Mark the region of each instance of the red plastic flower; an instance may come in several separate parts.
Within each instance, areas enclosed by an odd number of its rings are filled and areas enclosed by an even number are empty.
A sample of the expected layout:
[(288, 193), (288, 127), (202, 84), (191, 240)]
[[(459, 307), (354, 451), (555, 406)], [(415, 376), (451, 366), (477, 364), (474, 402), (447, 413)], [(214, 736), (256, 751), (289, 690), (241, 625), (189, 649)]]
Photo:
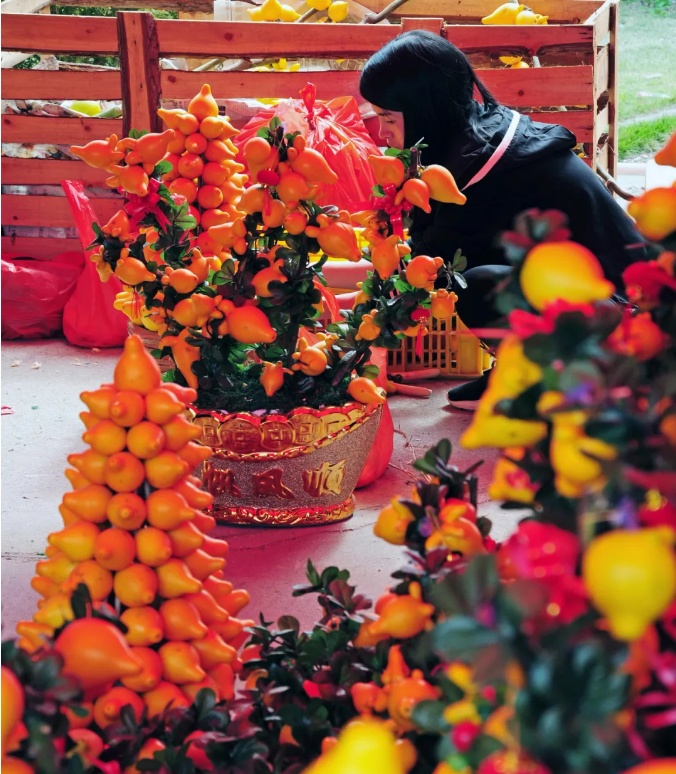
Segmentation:
[(593, 306), (589, 304), (576, 304), (563, 300), (558, 300), (546, 306), (541, 315), (533, 314), (523, 310), (515, 309), (508, 315), (509, 327), (518, 337), (524, 339), (540, 333), (549, 334), (554, 332), (559, 314), (578, 311), (590, 318), (594, 311)]

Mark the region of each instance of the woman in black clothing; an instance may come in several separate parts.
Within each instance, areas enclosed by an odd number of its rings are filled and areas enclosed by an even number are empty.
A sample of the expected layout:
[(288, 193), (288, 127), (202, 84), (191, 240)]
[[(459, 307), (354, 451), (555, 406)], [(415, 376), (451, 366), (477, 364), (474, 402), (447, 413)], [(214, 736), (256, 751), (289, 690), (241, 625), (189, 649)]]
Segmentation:
[[(499, 104), (476, 75), (464, 53), (440, 36), (421, 29), (397, 36), (369, 59), (360, 75), (361, 96), (371, 103), (380, 120), (381, 135), (392, 147), (409, 148), (422, 139), (421, 164), (440, 164), (449, 169), (468, 200), (463, 206), (431, 202), (431, 214), (414, 207), (410, 239), (413, 254), (426, 254), (450, 261), (459, 247), (468, 260), (467, 290), (458, 290), (457, 313), (469, 327), (493, 327), (500, 317), (492, 301), (493, 290), (510, 269), (497, 240), (500, 233), (513, 227), (516, 216), (529, 209), (558, 210), (566, 215), (572, 239), (586, 246), (597, 256), (608, 279), (622, 292), (621, 273), (627, 265), (646, 258), (645, 240), (590, 167), (572, 151), (577, 141), (570, 131), (558, 125), (535, 122)], [(448, 392), (451, 403), (465, 394), (481, 395), (486, 377)]]

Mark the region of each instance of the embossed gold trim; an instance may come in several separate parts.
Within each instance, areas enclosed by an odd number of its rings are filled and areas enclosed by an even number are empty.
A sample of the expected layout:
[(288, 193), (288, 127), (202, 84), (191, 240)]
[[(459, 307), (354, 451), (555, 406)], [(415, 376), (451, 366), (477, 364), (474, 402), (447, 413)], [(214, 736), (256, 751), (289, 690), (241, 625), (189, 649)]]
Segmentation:
[(313, 452), (352, 432), (375, 414), (382, 411), (382, 405), (368, 405), (353, 402), (337, 407), (329, 407), (320, 410), (303, 407), (296, 408), (285, 415), (273, 414), (261, 417), (241, 412), (232, 414), (189, 407), (190, 417), (194, 424), (202, 427), (203, 434), (198, 442), (211, 447), (213, 451), (212, 459), (250, 461), (262, 461), (296, 457)]
[(289, 508), (256, 508), (244, 506), (215, 508), (209, 512), (220, 522), (232, 525), (281, 526), (313, 526), (342, 521), (350, 517), (354, 511), (355, 505), (355, 498), (351, 494), (346, 500), (336, 506), (308, 506)]

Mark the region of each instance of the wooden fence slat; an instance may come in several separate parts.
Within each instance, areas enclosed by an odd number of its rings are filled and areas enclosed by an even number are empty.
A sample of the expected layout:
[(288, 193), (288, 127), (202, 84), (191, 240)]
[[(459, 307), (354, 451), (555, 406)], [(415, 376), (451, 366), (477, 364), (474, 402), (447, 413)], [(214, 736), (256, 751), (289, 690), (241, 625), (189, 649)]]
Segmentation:
[(53, 53), (76, 54), (117, 55), (118, 49), (116, 22), (115, 18), (32, 14), (2, 14), (1, 44), (4, 52), (14, 50), (33, 53)]
[(609, 87), (610, 68), (609, 55), (609, 47), (605, 46), (599, 50), (596, 58), (596, 62), (594, 78), (594, 101), (596, 102), (602, 95), (607, 94)]
[[(456, 0), (410, 0), (392, 12), (392, 16), (396, 18), (403, 16), (439, 16), (449, 19), (474, 20), (478, 22), (495, 8), (497, 4), (487, 4), (485, 0), (464, 0), (460, 3)], [(573, 21), (578, 22), (584, 21), (597, 9), (602, 5), (602, 0), (530, 0), (529, 5), (536, 13), (549, 16), (551, 22)], [(381, 11), (388, 5), (390, 0), (359, 0), (363, 6), (375, 12)]]
[(518, 71), (520, 75), (518, 80), (513, 78), (514, 72), (509, 70), (476, 70), (479, 76), (499, 101), (512, 107), (537, 107), (552, 106), (553, 101), (556, 105), (568, 106), (580, 104), (593, 104), (593, 69), (590, 65), (576, 67), (557, 67), (533, 68)]
[[(2, 226), (17, 226), (61, 228), (74, 228), (74, 222), (70, 206), (66, 198), (54, 196), (12, 195), (2, 195)], [(100, 223), (106, 223), (121, 207), (123, 203), (121, 199), (92, 198), (91, 201)]]
[(80, 240), (72, 239), (54, 239), (34, 237), (2, 237), (0, 244), (3, 254), (11, 253), (21, 256), (50, 260), (61, 253), (71, 251), (82, 251), (82, 246)]
[(4, 185), (60, 185), (62, 180), (68, 179), (81, 181), (88, 187), (96, 186), (105, 189), (105, 180), (110, 174), (102, 170), (93, 168), (81, 161), (59, 160), (25, 159), (2, 157), (1, 162), (1, 174)]
[(122, 136), (122, 119), (107, 119), (55, 118), (2, 114), (1, 121), (3, 143), (43, 143), (67, 145), (82, 145), (94, 139), (103, 139), (112, 134), (116, 134), (118, 138)]
[[(208, 14), (212, 16), (214, 11), (213, 0), (172, 0), (115, 0), (114, 7), (120, 11), (144, 9), (176, 11), (178, 9), (193, 12), (198, 12)], [(65, 6), (77, 6), (81, 5), (81, 0), (58, 0), (58, 5)], [(99, 0), (95, 5), (107, 5)]]
[[(289, 35), (289, 25), (269, 23), (157, 20), (160, 54), (164, 57), (178, 57), (263, 58), (271, 55), (289, 58), (367, 58), (403, 30), (401, 25), (349, 25), (303, 24), (303, 41), (301, 46), (296, 35)], [(447, 25), (445, 35), (450, 41), (467, 53), (489, 49), (522, 49), (534, 56), (541, 48), (564, 45), (584, 45), (591, 48), (593, 37), (593, 26), (574, 24), (524, 26), (489, 26), (474, 24), (470, 25)], [(593, 0), (584, 0), (585, 3), (593, 4)]]
[[(552, 106), (552, 101), (559, 105), (593, 104), (592, 74), (594, 69), (590, 66), (534, 68), (519, 71), (520, 76), (518, 80), (514, 78), (514, 70), (478, 69), (477, 73), (499, 101), (512, 107), (539, 107)], [(338, 96), (350, 95), (358, 96), (359, 71), (331, 71), (327, 72), (214, 72), (209, 79), (214, 96), (218, 99), (233, 98), (283, 98), (296, 97), (300, 89), (310, 80), (316, 85), (318, 98), (325, 100)], [(202, 73), (175, 71), (162, 71), (162, 94), (165, 99), (189, 99), (197, 92), (205, 79)]]
[(161, 130), (162, 122), (157, 113), (160, 103), (160, 82), (159, 49), (155, 20), (152, 14), (143, 12), (124, 12), (117, 15), (123, 100), (125, 108), (123, 118), (123, 133), (126, 137), (132, 128), (153, 132)]
[(36, 70), (10, 70), (3, 73), (2, 82), (0, 86), (2, 99), (29, 99), (52, 100), (76, 99), (121, 100), (121, 90), (120, 73), (116, 71), (104, 72), (97, 72), (94, 78), (91, 72), (75, 72)]
[[(260, 23), (174, 20), (156, 20), (161, 57), (185, 56), (190, 57), (213, 57), (228, 58), (276, 56), (314, 58), (329, 58), (368, 57), (402, 31), (399, 25), (372, 25), (303, 23), (301, 32), (288, 24), (265, 22)], [(302, 34), (302, 44), (298, 39)]]
[(567, 128), (575, 134), (578, 142), (585, 143), (590, 143), (594, 141), (594, 113), (589, 110), (572, 110), (568, 111), (542, 112), (529, 113), (528, 116), (534, 121), (558, 124)]
[[(358, 96), (359, 72), (351, 70), (341, 71), (301, 72), (215, 72), (209, 74), (209, 82), (215, 99), (260, 98), (297, 98), (300, 90), (310, 81), (316, 85), (318, 98), (322, 100), (326, 100), (341, 96)], [(190, 99), (198, 92), (205, 80), (204, 73), (167, 70), (161, 73), (162, 95), (164, 99)]]

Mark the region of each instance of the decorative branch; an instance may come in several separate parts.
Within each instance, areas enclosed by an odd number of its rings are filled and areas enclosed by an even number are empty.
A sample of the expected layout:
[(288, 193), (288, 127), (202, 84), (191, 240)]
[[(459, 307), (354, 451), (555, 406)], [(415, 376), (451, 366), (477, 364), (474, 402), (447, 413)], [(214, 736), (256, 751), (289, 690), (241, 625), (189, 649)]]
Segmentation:
[(377, 14), (369, 13), (365, 15), (359, 24), (375, 24), (388, 18), (392, 12), (404, 4), (408, 0), (394, 0)]

